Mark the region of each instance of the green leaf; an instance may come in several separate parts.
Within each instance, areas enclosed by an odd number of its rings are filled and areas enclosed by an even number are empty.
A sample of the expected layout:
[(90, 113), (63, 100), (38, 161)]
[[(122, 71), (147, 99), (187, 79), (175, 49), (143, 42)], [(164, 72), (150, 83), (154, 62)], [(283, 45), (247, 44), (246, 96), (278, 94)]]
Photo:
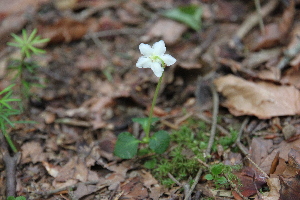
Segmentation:
[[(132, 118), (132, 121), (135, 122), (139, 123), (142, 127), (145, 132), (146, 132), (146, 130), (148, 122), (148, 118)], [(159, 118), (155, 118), (155, 117), (151, 119), (151, 124), (156, 122), (159, 121)]]
[(153, 160), (148, 160), (144, 163), (144, 167), (148, 169), (154, 169), (157, 164), (157, 163), (156, 159), (151, 159)]
[(123, 159), (128, 159), (132, 158), (137, 154), (138, 146), (140, 141), (136, 139), (133, 135), (128, 132), (124, 132), (120, 134), (119, 134), (115, 145), (114, 154), (119, 157)]
[(164, 153), (167, 149), (169, 146), (170, 141), (170, 137), (168, 133), (168, 132), (161, 130), (157, 132), (151, 137), (149, 142), (149, 146), (155, 153), (160, 154)]
[(203, 177), (208, 180), (213, 180), (214, 178), (212, 174), (207, 174)]
[(8, 195), (7, 200), (15, 200), (15, 197), (11, 196), (9, 196)]
[(20, 197), (16, 197), (16, 200), (25, 200), (27, 199), (23, 196), (18, 196)]
[(211, 167), (211, 172), (213, 175), (217, 175), (221, 174), (224, 168), (224, 165), (221, 163), (214, 165)]
[(201, 7), (196, 5), (190, 5), (186, 6), (180, 7), (166, 11), (163, 15), (171, 19), (173, 19), (183, 23), (187, 25), (193, 29), (197, 31), (201, 29), (201, 17), (203, 12)]
[(223, 184), (221, 185), (226, 184), (228, 183), (228, 182), (226, 178), (224, 177), (219, 177), (215, 179), (215, 183), (218, 184)]

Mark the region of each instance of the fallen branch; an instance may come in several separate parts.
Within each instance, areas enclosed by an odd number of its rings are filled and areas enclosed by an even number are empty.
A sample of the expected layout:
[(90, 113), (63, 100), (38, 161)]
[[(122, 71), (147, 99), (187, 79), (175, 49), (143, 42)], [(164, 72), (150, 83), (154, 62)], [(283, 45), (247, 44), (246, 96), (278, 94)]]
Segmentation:
[(213, 99), (213, 109), (212, 124), (210, 136), (208, 144), (206, 151), (207, 156), (209, 154), (210, 154), (213, 144), (216, 132), (217, 123), (217, 119), (219, 107), (219, 98), (216, 90), (214, 86), (212, 84), (211, 88)]
[(0, 146), (2, 154), (3, 154), (3, 160), (5, 165), (6, 171), (6, 193), (7, 197), (10, 196), (16, 196), (16, 169), (18, 161), (20, 160), (21, 154), (20, 152), (17, 153), (12, 156), (10, 155), (9, 151), (8, 147), (9, 148), (4, 137), (2, 133), (0, 133), (0, 140), (1, 146)]

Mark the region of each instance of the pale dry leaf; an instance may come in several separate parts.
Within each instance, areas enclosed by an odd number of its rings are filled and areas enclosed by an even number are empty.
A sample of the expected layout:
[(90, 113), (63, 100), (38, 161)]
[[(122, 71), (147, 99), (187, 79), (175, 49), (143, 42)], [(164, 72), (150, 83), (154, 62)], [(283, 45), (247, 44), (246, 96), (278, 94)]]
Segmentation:
[(46, 156), (44, 152), (43, 153), (43, 148), (42, 148), (40, 143), (35, 141), (31, 141), (33, 142), (28, 142), (23, 145), (22, 144), (21, 150), (22, 148), (22, 163), (26, 163), (31, 162), (34, 164), (38, 162), (41, 162), (46, 160)]
[(269, 178), (267, 181), (267, 183), (270, 189), (270, 193), (269, 191), (268, 196), (263, 196), (262, 199), (265, 200), (277, 200), (281, 197), (280, 196), (279, 192), (281, 188), (279, 179), (277, 178)]
[(154, 24), (153, 25), (146, 35), (146, 36), (143, 37), (145, 43), (146, 42), (150, 41), (153, 38), (160, 37), (164, 40), (167, 45), (171, 45), (176, 43), (180, 38), (183, 33), (187, 30), (187, 26), (169, 19), (160, 19)]
[(223, 105), (228, 108), (231, 113), (236, 116), (247, 115), (254, 115), (262, 119), (267, 119), (276, 116), (282, 116), (300, 114), (300, 93), (295, 87), (291, 86), (279, 86), (271, 83), (263, 82), (257, 82), (257, 83), (245, 80), (241, 78), (231, 75), (229, 75), (218, 78), (214, 82), (219, 93), (220, 92), (227, 98)]

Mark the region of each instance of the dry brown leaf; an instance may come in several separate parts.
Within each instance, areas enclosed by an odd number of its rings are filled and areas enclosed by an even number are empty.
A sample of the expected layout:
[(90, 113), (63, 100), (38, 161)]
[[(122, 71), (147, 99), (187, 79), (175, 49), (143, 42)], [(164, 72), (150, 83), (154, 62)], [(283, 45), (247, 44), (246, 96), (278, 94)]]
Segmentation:
[[(272, 164), (272, 163), (276, 157), (276, 156), (279, 151), (279, 165), (282, 158), (286, 162), (289, 158), (289, 154), (292, 148), (297, 149), (300, 145), (300, 140), (298, 140), (288, 143), (286, 141), (282, 141), (279, 145), (275, 146), (273, 144), (271, 140), (268, 140), (260, 138), (253, 138), (250, 148), (250, 156), (253, 161), (265, 172), (269, 174)], [(280, 170), (279, 168), (273, 173), (277, 174), (281, 172), (288, 174), (294, 173), (296, 169), (293, 169), (293, 172), (288, 169), (284, 166), (280, 165)]]
[(235, 76), (231, 75), (227, 75), (219, 78), (214, 81), (218, 91), (228, 99), (224, 102), (224, 106), (228, 108), (231, 113), (236, 116), (247, 115), (254, 115), (262, 119), (267, 119), (276, 116), (294, 115), (300, 113), (300, 95), (299, 91), (292, 86), (278, 86), (274, 84), (265, 82), (251, 82)]
[(268, 48), (272, 47), (276, 45), (282, 40), (284, 40), (293, 22), (294, 17), (295, 13), (295, 6), (294, 1), (291, 1), (289, 7), (286, 8), (279, 23), (273, 23), (266, 26), (265, 27), (265, 33), (255, 39), (252, 45), (251, 49), (255, 51), (260, 49), (263, 48)]
[(280, 192), (281, 186), (278, 178), (269, 178), (267, 181), (270, 191), (268, 194), (268, 196), (263, 196), (262, 199), (265, 200), (278, 200), (280, 197), (279, 190)]
[(285, 200), (298, 200), (300, 195), (300, 176), (298, 173), (296, 176), (288, 178), (286, 178), (279, 176), (279, 178), (281, 185), (280, 195), (280, 199)]
[(22, 148), (22, 158), (21, 162), (24, 163), (32, 162), (34, 164), (38, 162), (41, 162), (46, 160), (46, 156), (44, 152), (43, 153), (43, 148), (42, 148), (40, 143), (35, 141), (31, 141), (33, 142), (28, 142), (23, 145), (22, 144), (21, 150)]
[(147, 42), (149, 41), (153, 38), (160, 37), (164, 40), (167, 45), (171, 45), (176, 43), (180, 38), (183, 33), (187, 30), (187, 26), (169, 19), (160, 19), (154, 24), (153, 25), (146, 35), (143, 40), (146, 40), (143, 42)]
[(42, 36), (42, 38), (48, 38), (50, 39), (50, 43), (71, 42), (71, 41), (80, 39), (90, 30), (95, 30), (98, 25), (97, 26), (98, 22), (95, 19), (91, 18), (88, 19), (83, 22), (78, 21), (71, 18), (65, 18), (67, 17), (59, 19), (55, 24), (50, 25), (46, 25), (44, 24), (39, 26), (39, 31)]

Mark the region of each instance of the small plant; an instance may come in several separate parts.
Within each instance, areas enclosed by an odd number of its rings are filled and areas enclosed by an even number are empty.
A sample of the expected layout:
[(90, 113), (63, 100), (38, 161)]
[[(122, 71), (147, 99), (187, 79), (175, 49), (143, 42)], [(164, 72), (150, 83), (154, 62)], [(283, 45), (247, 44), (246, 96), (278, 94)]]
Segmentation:
[[(204, 153), (206, 150), (209, 137), (208, 133), (210, 128), (202, 121), (198, 121), (191, 118), (188, 119), (186, 124), (181, 126), (179, 130), (175, 131), (171, 134), (171, 141), (174, 146), (168, 155), (164, 157), (159, 157), (157, 156), (147, 161), (144, 165), (146, 168), (151, 169), (154, 175), (161, 183), (167, 187), (171, 187), (174, 183), (174, 181), (168, 177), (168, 173), (172, 174), (177, 181), (187, 180), (191, 176), (195, 176), (201, 165), (199, 164), (198, 159), (205, 161)], [(213, 152), (217, 152), (217, 145), (222, 145), (224, 149), (228, 148), (234, 143), (237, 136), (237, 132), (231, 129), (230, 136), (217, 137), (213, 145)], [(224, 178), (220, 178), (219, 182)]]
[(9, 103), (21, 101), (19, 100), (21, 99), (16, 99), (11, 97), (12, 95), (12, 89), (14, 85), (11, 85), (9, 86), (0, 92), (0, 98), (1, 96), (0, 103), (0, 129), (6, 140), (13, 151), (14, 153), (18, 152), (17, 149), (12, 141), (10, 136), (8, 132), (7, 131), (8, 126), (14, 127), (14, 123), (18, 123), (20, 121), (16, 121), (14, 122), (10, 120), (10, 117), (15, 115), (19, 115), (21, 113), (20, 110), (16, 109), (13, 108)]
[(233, 174), (233, 171), (241, 169), (241, 167), (242, 166), (238, 165), (233, 166), (225, 165), (223, 163), (219, 163), (211, 166), (209, 170), (211, 172), (203, 177), (210, 181), (213, 181), (217, 188), (219, 188), (222, 186), (229, 186), (229, 182), (238, 181), (238, 180), (237, 176)]
[(155, 43), (152, 47), (147, 44), (140, 44), (139, 47), (140, 51), (143, 56), (140, 57), (136, 64), (137, 68), (151, 68), (156, 76), (160, 78), (159, 79), (155, 92), (150, 111), (148, 119), (146, 118), (136, 118), (132, 120), (142, 125), (142, 127), (145, 133), (145, 137), (140, 140), (136, 138), (129, 132), (124, 132), (118, 135), (118, 138), (115, 146), (114, 153), (117, 156), (124, 159), (128, 159), (132, 158), (138, 154), (138, 148), (140, 143), (148, 145), (148, 150), (142, 152), (147, 153), (152, 151), (158, 154), (161, 154), (166, 151), (169, 145), (170, 141), (170, 137), (167, 131), (161, 130), (155, 133), (151, 137), (150, 134), (151, 124), (157, 121), (159, 119), (153, 117), (153, 111), (156, 101), (162, 80), (163, 76), (164, 68), (173, 64), (176, 62), (176, 59), (171, 56), (172, 55), (165, 54), (166, 50), (165, 44), (163, 40)]
[(25, 200), (27, 199), (23, 196), (13, 197), (14, 196), (11, 196), (7, 197), (7, 200)]
[(20, 37), (15, 34), (11, 34), (14, 39), (14, 42), (9, 42), (7, 43), (8, 45), (16, 47), (20, 49), (21, 53), (21, 59), (19, 60), (15, 60), (10, 67), (11, 69), (15, 69), (17, 72), (15, 78), (19, 78), (20, 90), (21, 98), (23, 101), (29, 97), (29, 91), (32, 85), (34, 85), (32, 81), (27, 81), (24, 76), (24, 74), (29, 73), (31, 74), (31, 79), (34, 79), (34, 74), (38, 66), (35, 64), (31, 62), (27, 62), (25, 58), (30, 59), (33, 54), (37, 55), (45, 53), (45, 51), (36, 47), (36, 45), (47, 42), (50, 40), (48, 39), (41, 39), (41, 37), (36, 35), (37, 31), (35, 28), (29, 36), (27, 32), (24, 28), (22, 31), (22, 37)]

